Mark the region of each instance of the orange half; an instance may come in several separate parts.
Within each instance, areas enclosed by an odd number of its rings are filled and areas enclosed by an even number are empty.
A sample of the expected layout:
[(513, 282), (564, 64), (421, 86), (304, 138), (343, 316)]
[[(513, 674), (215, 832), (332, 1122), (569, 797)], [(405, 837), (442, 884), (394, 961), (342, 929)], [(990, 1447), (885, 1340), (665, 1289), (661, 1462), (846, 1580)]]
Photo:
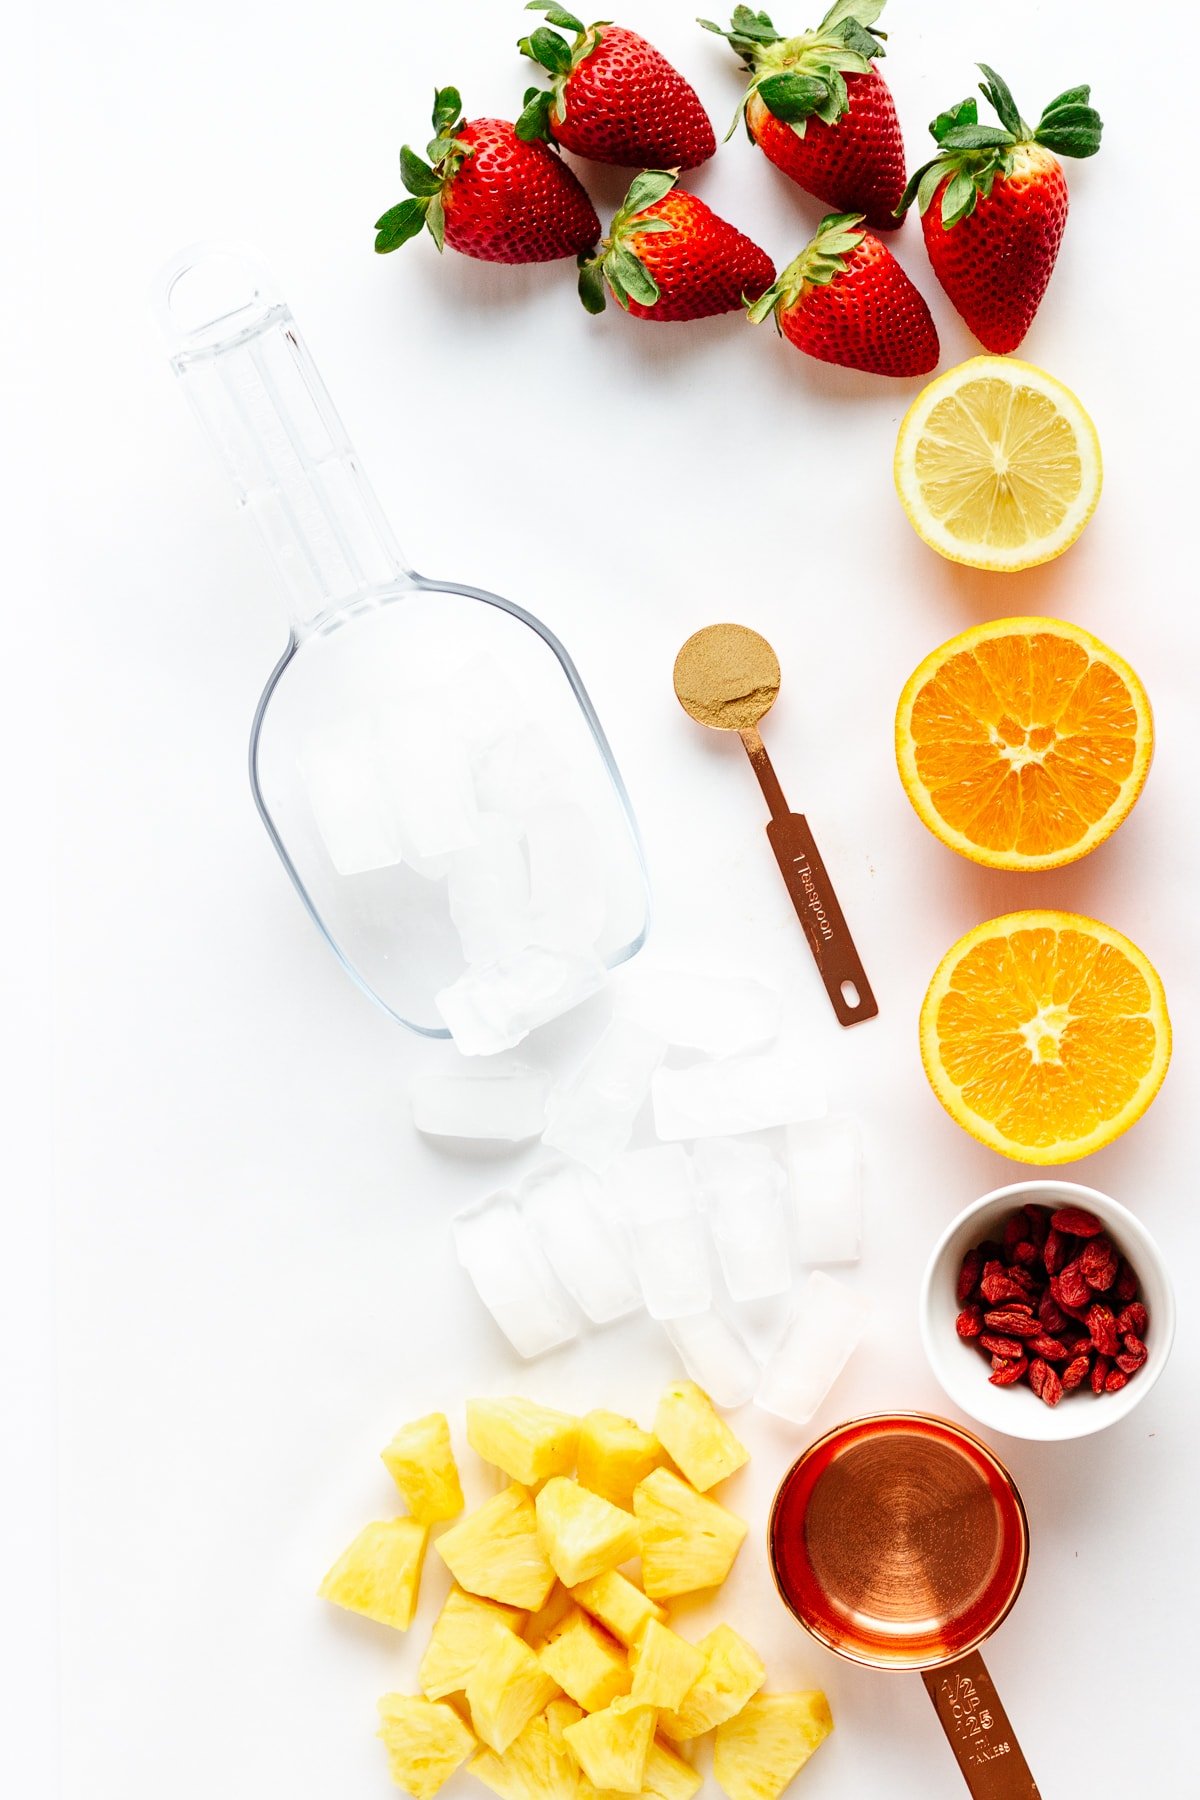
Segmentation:
[(941, 841), (964, 856), (994, 868), (1028, 870), (1053, 868), (1082, 857), (1106, 839), (1130, 812), (1145, 782), (1153, 751), (1153, 722), (1147, 694), (1133, 669), (1095, 636), (1070, 623), (1044, 618), (1010, 618), (977, 626), (946, 642), (923, 661), (905, 686), (896, 715), (896, 754), (902, 784), (919, 817)]
[(1126, 937), (1104, 924), (1076, 914), (1047, 910), (1016, 913), (983, 923), (954, 944), (935, 972), (920, 1013), (922, 1059), (935, 1094), (960, 1126), (991, 1148), (1030, 1164), (1057, 1164), (1079, 1158), (1111, 1143), (1146, 1111), (1164, 1079), (1171, 1052), (1171, 1030), (1162, 982), (1144, 954)]

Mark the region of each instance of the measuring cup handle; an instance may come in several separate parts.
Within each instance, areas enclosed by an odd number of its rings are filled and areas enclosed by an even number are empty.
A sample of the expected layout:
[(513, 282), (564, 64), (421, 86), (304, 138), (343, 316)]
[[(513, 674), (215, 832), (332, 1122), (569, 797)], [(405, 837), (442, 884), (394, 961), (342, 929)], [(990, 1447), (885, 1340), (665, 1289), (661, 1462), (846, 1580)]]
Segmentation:
[(974, 1652), (950, 1664), (922, 1672), (922, 1678), (973, 1800), (1040, 1800), (1039, 1791), (981, 1656)]

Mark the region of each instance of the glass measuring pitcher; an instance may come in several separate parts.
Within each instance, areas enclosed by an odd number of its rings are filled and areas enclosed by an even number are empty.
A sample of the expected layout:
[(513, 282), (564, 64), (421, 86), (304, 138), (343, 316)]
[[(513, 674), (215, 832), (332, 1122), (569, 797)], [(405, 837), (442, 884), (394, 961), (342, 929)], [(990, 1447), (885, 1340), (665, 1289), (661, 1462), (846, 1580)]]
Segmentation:
[(241, 252), (201, 247), (183, 253), (164, 271), (157, 306), (177, 376), (259, 533), (285, 598), (289, 639), (256, 707), (250, 742), (250, 784), (263, 823), (309, 915), (351, 977), (394, 1018), (431, 1037), (450, 1035), (435, 998), (473, 967), (485, 973), (524, 943), (579, 967), (613, 968), (640, 949), (648, 924), (648, 881), (632, 809), (608, 742), (574, 664), (554, 634), (518, 605), (472, 586), (425, 578), (407, 565), (292, 317), (262, 270)]

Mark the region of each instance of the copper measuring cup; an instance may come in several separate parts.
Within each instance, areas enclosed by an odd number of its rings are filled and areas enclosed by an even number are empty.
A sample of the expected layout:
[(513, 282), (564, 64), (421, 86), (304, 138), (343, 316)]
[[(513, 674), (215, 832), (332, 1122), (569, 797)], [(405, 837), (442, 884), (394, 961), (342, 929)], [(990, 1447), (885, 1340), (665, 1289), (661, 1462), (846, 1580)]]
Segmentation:
[(977, 1648), (1005, 1619), (1022, 1587), (1028, 1560), (1028, 1527), (1023, 1505), (1012, 1478), (987, 1445), (958, 1426), (923, 1414), (874, 1415), (839, 1426), (811, 1445), (785, 1476), (772, 1506), (768, 1552), (780, 1597), (803, 1626), (833, 1652), (870, 1668), (918, 1670), (974, 1800), (1039, 1800), (1039, 1792)]

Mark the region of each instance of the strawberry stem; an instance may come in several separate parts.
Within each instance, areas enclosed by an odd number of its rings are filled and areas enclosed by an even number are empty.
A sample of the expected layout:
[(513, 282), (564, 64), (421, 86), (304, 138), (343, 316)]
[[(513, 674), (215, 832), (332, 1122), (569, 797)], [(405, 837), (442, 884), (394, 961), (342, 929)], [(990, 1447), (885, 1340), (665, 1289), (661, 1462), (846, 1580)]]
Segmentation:
[(462, 123), (462, 101), (458, 89), (449, 87), (435, 91), (432, 121), (436, 135), (428, 146), (428, 162), (405, 144), (400, 151), (401, 181), (411, 197), (388, 209), (376, 223), (375, 252), (389, 254), (427, 228), (440, 251), (445, 247), (444, 188), (471, 149), (455, 135)]
[(873, 60), (883, 55), (882, 32), (875, 26), (887, 0), (836, 0), (814, 31), (791, 37), (779, 35), (768, 15), (743, 5), (735, 7), (729, 30), (705, 19), (696, 21), (705, 29), (725, 38), (743, 59), (743, 66), (752, 77), (729, 133), (730, 137), (756, 94), (772, 115), (791, 126), (798, 136), (804, 137), (808, 119), (814, 116), (834, 126), (849, 108), (845, 75), (868, 73)]

